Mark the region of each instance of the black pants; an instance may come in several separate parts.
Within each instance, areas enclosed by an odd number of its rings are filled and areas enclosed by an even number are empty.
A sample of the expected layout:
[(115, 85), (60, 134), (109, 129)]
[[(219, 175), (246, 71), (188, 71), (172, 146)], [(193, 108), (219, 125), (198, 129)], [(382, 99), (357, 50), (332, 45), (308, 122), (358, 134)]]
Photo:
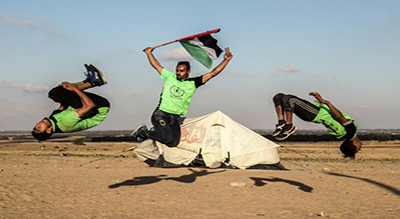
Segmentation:
[(179, 144), (181, 136), (181, 132), (180, 123), (181, 120), (179, 115), (171, 114), (158, 109), (153, 112), (151, 119), (152, 125), (153, 123), (153, 128), (149, 131), (148, 135), (150, 139), (155, 140), (166, 145), (170, 147), (175, 147)]
[[(59, 103), (66, 108), (71, 107), (77, 109), (82, 107), (82, 102), (79, 96), (74, 92), (68, 90), (61, 86), (58, 86), (50, 90), (48, 94), (50, 99), (51, 99), (55, 102)], [(86, 118), (91, 117), (97, 114), (98, 114), (98, 108), (105, 107), (110, 107), (110, 105), (109, 101), (105, 98), (95, 94), (87, 92), (84, 92), (94, 103), (96, 106), (87, 114), (83, 117)]]
[(273, 101), (275, 106), (282, 106), (283, 111), (288, 112), (292, 112), (298, 116), (302, 120), (310, 122), (314, 120), (314, 119), (317, 115), (319, 111), (319, 108), (306, 100), (299, 98), (296, 96), (288, 94), (278, 93), (273, 97)]

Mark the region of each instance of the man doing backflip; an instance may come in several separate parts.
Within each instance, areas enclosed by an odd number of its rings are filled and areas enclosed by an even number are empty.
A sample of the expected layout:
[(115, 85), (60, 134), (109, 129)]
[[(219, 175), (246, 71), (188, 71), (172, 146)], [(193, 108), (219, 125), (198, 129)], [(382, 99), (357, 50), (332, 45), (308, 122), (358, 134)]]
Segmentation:
[(186, 115), (188, 107), (197, 88), (203, 85), (212, 78), (219, 74), (227, 65), (232, 58), (232, 55), (228, 47), (225, 49), (224, 60), (210, 72), (198, 77), (190, 78), (188, 77), (191, 71), (189, 62), (185, 61), (178, 62), (176, 69), (176, 74), (162, 67), (152, 53), (154, 49), (153, 47), (149, 47), (144, 50), (151, 65), (161, 76), (161, 78), (165, 81), (159, 104), (153, 113), (151, 119), (153, 126), (149, 131), (145, 125), (139, 126), (132, 134), (133, 137), (138, 139), (138, 141), (142, 141), (148, 138), (162, 143), (170, 147), (175, 147), (179, 144), (181, 136), (180, 124), (181, 122), (181, 115)]
[(294, 95), (279, 93), (274, 96), (273, 100), (278, 119), (278, 123), (274, 132), (273, 135), (277, 140), (283, 140), (287, 138), (296, 131), (296, 127), (292, 124), (293, 112), (301, 119), (308, 122), (321, 123), (325, 126), (332, 135), (339, 139), (344, 140), (340, 148), (345, 157), (350, 157), (354, 158), (356, 153), (361, 149), (362, 144), (357, 136), (357, 126), (350, 116), (338, 110), (330, 101), (323, 99), (321, 95), (317, 92), (310, 92), (309, 95), (314, 96), (316, 104), (311, 103)]
[(73, 83), (63, 82), (56, 87), (49, 91), (49, 98), (60, 104), (59, 108), (53, 111), (53, 112), (47, 119), (47, 117), (38, 122), (32, 131), (33, 137), (40, 141), (47, 140), (54, 133), (60, 133), (75, 132), (88, 129), (98, 125), (105, 119), (110, 108), (110, 104), (108, 100), (98, 95), (82, 91), (86, 89), (97, 86), (101, 86), (107, 83), (107, 81), (100, 70), (95, 65), (85, 65), (87, 72), (87, 79), (81, 82)]

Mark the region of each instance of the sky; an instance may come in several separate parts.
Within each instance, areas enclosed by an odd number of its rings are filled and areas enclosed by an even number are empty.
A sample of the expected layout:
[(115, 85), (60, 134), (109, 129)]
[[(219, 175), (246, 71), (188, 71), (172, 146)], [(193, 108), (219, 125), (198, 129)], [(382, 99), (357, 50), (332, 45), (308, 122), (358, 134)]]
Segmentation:
[[(241, 1), (237, 0), (203, 1), (174, 0), (162, 1), (121, 1), (87, 1), (83, 0), (55, 1), (37, 0), (33, 1), (0, 0), (0, 130), (31, 130), (36, 122), (49, 115), (58, 105), (47, 98), (47, 92), (62, 81), (78, 82), (84, 79), (84, 63), (93, 63), (101, 69), (109, 82), (106, 86), (92, 88), (88, 91), (101, 95), (110, 100), (112, 106), (108, 116), (104, 122), (91, 130), (130, 130), (142, 123), (150, 124), (150, 117), (158, 103), (163, 81), (151, 66), (142, 50), (147, 47), (157, 45), (194, 34), (221, 27), (221, 32), (213, 34), (221, 48), (229, 47), (234, 57), (224, 71), (197, 90), (189, 109), (188, 117), (197, 117), (220, 110), (238, 122), (252, 129), (273, 129), (277, 121), (271, 97), (278, 92), (293, 94), (312, 102), (313, 98), (307, 94), (311, 91), (317, 91), (338, 108), (352, 117), (360, 129), (385, 129), (400, 128), (400, 88), (399, 84), (400, 32), (400, 1), (342, 0), (277, 1), (267, 0)], [(178, 60), (189, 60), (193, 66), (191, 76), (199, 76), (210, 71), (192, 58), (179, 44), (175, 43), (154, 50), (154, 54), (164, 68), (174, 71)], [(296, 118), (293, 123), (300, 129), (324, 129), (323, 125), (304, 122)], [(222, 54), (213, 64), (213, 68), (223, 60)]]

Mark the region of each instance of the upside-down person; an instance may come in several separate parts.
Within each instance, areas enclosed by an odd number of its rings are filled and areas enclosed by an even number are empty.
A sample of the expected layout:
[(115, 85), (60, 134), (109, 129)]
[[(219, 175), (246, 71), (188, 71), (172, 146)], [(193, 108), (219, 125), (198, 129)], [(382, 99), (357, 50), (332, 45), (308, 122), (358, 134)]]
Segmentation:
[(315, 104), (309, 102), (296, 96), (288, 94), (278, 93), (273, 98), (275, 108), (278, 119), (278, 123), (274, 132), (273, 135), (277, 140), (284, 140), (296, 131), (296, 127), (292, 123), (293, 113), (297, 115), (301, 119), (308, 122), (321, 123), (325, 126), (332, 135), (339, 139), (344, 140), (340, 147), (341, 150), (345, 157), (349, 157), (354, 158), (356, 153), (361, 150), (362, 144), (357, 135), (357, 126), (350, 116), (338, 110), (330, 101), (323, 99), (321, 95), (317, 92), (311, 92), (308, 94), (316, 98)]
[(60, 107), (52, 112), (50, 116), (43, 119), (36, 124), (32, 131), (33, 137), (40, 141), (43, 141), (49, 139), (53, 133), (62, 133), (75, 132), (88, 129), (98, 125), (105, 119), (110, 108), (110, 104), (108, 100), (98, 95), (82, 91), (95, 86), (101, 86), (107, 83), (107, 81), (100, 70), (94, 65), (85, 65), (87, 71), (86, 80), (77, 83), (63, 82), (49, 91), (49, 98), (55, 102), (60, 103)]

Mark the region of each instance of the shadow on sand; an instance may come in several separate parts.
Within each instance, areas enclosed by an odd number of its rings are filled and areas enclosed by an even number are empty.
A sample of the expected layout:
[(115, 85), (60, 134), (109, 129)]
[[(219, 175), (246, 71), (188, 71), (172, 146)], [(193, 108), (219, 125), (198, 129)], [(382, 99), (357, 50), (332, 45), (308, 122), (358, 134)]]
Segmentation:
[(110, 185), (109, 188), (114, 189), (112, 188), (117, 188), (121, 186), (135, 186), (151, 184), (164, 180), (171, 180), (183, 183), (194, 183), (197, 178), (198, 177), (216, 173), (224, 172), (225, 170), (210, 172), (206, 170), (196, 171), (192, 169), (189, 169), (192, 173), (178, 177), (167, 177), (167, 175), (146, 176), (136, 177), (132, 178), (134, 179), (126, 180), (123, 182)]
[(271, 178), (267, 178), (249, 177), (254, 181), (254, 185), (257, 186), (263, 186), (267, 184), (265, 181), (270, 182), (283, 182), (298, 187), (298, 189), (302, 190), (302, 191), (311, 193), (313, 189), (313, 188), (302, 183), (296, 181), (279, 178), (275, 177)]
[(370, 179), (353, 176), (337, 173), (329, 172), (325, 174), (336, 176), (350, 178), (356, 179), (370, 183), (385, 189), (395, 194), (396, 195), (400, 196), (400, 190), (391, 186), (375, 181)]

